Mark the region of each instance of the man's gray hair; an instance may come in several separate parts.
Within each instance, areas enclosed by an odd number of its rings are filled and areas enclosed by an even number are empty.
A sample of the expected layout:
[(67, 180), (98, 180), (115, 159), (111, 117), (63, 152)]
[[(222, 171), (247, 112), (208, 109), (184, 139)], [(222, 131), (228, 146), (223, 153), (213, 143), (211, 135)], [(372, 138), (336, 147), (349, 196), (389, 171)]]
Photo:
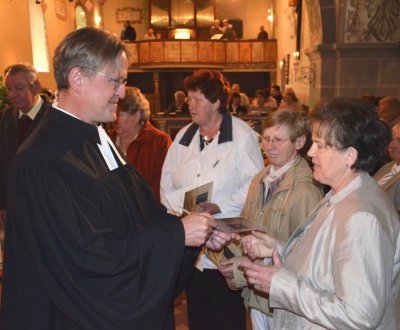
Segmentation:
[(99, 71), (108, 65), (113, 69), (119, 69), (121, 65), (121, 56), (124, 52), (129, 60), (130, 53), (125, 44), (121, 42), (115, 34), (97, 29), (93, 27), (85, 27), (72, 32), (65, 37), (57, 47), (54, 54), (53, 62), (55, 79), (57, 83), (58, 90), (69, 88), (68, 76), (71, 70), (76, 67), (83, 69), (88, 76), (94, 75), (95, 71)]

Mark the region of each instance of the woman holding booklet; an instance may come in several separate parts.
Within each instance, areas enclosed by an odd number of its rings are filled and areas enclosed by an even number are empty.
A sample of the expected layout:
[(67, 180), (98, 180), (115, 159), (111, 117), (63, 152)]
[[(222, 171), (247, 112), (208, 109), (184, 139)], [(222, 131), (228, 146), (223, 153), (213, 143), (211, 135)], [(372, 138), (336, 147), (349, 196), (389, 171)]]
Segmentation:
[(314, 178), (321, 183), (328, 185), (332, 188), (320, 202), (304, 223), (284, 245), (274, 233), (268, 234), (255, 233), (242, 239), (244, 251), (251, 257), (273, 257), (273, 265), (261, 265), (246, 261), (239, 262), (244, 269), (247, 280), (257, 291), (269, 294), (270, 306), (274, 308), (274, 329), (399, 329), (400, 319), (399, 308), (400, 272), (400, 225), (397, 211), (376, 182), (368, 173), (381, 158), (391, 137), (389, 127), (379, 119), (374, 107), (359, 100), (334, 100), (321, 108), (313, 124), (312, 145), (308, 153), (314, 165)]
[[(212, 189), (204, 189), (203, 193), (195, 194), (195, 200), (201, 211), (208, 212), (216, 218), (222, 218), (239, 216), (252, 178), (264, 165), (256, 133), (243, 121), (230, 115), (227, 110), (228, 90), (223, 76), (220, 72), (211, 70), (197, 70), (183, 81), (188, 92), (189, 111), (193, 122), (182, 129), (177, 135), (167, 154), (163, 167), (161, 182), (161, 200), (170, 212), (180, 212), (184, 205), (183, 196), (193, 190), (212, 185)], [(245, 309), (239, 292), (230, 290), (226, 285), (225, 281), (218, 271), (217, 266), (205, 254), (201, 254), (196, 265), (196, 269), (187, 290), (188, 323), (191, 330), (203, 329), (214, 330), (246, 330)], [(209, 198), (202, 198), (207, 194)]]
[[(298, 227), (302, 225), (309, 214), (322, 197), (322, 190), (314, 184), (311, 170), (307, 162), (299, 153), (305, 143), (308, 130), (305, 118), (297, 112), (290, 110), (283, 110), (272, 114), (265, 122), (262, 137), (262, 146), (269, 160), (270, 164), (259, 172), (252, 181), (242, 212), (242, 216), (265, 227), (270, 234), (285, 242)], [(272, 311), (269, 307), (266, 295), (255, 290), (247, 281), (242, 270), (238, 266), (239, 261), (243, 259), (242, 252), (232, 243), (229, 247), (238, 256), (222, 262), (220, 266), (221, 273), (226, 277), (228, 284), (232, 289), (237, 288), (243, 289), (242, 294), (246, 307), (250, 309), (253, 329), (268, 329), (272, 322)]]

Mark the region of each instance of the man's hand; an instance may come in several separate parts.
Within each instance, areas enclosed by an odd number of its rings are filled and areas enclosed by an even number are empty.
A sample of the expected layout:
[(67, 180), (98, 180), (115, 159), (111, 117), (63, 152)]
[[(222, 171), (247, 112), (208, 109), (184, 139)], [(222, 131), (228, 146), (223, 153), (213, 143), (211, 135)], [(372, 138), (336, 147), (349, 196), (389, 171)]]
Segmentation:
[(220, 250), (232, 240), (240, 240), (240, 236), (237, 234), (233, 233), (231, 234), (222, 232), (218, 230), (213, 230), (211, 235), (206, 243), (206, 247), (210, 249), (215, 251)]
[(212, 230), (212, 228), (216, 226), (216, 221), (208, 214), (196, 213), (192, 213), (186, 216), (181, 220), (183, 224), (185, 233), (185, 246), (189, 246), (196, 247), (201, 246), (207, 239)]
[(241, 240), (243, 252), (253, 259), (257, 258), (261, 258), (272, 257), (273, 250), (277, 247), (277, 240), (273, 237), (265, 233), (258, 232), (253, 230), (252, 235), (243, 236)]
[(221, 213), (221, 211), (218, 205), (214, 203), (204, 202), (200, 203), (197, 205), (200, 206), (202, 212), (206, 212), (212, 215), (215, 214)]

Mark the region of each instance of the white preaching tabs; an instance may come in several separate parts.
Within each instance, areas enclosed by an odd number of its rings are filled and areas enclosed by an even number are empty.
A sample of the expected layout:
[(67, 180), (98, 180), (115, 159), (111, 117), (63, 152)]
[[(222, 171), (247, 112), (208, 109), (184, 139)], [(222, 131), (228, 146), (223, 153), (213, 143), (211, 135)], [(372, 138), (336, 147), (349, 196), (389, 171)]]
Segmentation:
[[(121, 164), (125, 165), (126, 163), (124, 159), (122, 158), (114, 145), (112, 141), (107, 134), (104, 129), (101, 125), (98, 125), (97, 127), (101, 143), (102, 144), (97, 144), (106, 162), (109, 169), (112, 170), (118, 168), (118, 163), (114, 156), (115, 154), (118, 158), (118, 160)], [(113, 150), (110, 149), (113, 148)]]

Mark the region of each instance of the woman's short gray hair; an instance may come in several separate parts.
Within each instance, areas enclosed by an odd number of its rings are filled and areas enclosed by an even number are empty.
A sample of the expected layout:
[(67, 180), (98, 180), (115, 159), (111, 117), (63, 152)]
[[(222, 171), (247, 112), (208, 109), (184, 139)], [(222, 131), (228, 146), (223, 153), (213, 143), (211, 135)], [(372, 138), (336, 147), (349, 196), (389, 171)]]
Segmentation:
[(125, 92), (125, 98), (120, 100), (119, 101), (119, 105), (118, 110), (123, 112), (127, 112), (128, 114), (133, 115), (138, 112), (142, 113), (141, 114), (141, 122), (142, 124), (148, 120), (150, 116), (150, 103), (146, 98), (141, 92), (139, 88), (133, 87), (126, 87)]

